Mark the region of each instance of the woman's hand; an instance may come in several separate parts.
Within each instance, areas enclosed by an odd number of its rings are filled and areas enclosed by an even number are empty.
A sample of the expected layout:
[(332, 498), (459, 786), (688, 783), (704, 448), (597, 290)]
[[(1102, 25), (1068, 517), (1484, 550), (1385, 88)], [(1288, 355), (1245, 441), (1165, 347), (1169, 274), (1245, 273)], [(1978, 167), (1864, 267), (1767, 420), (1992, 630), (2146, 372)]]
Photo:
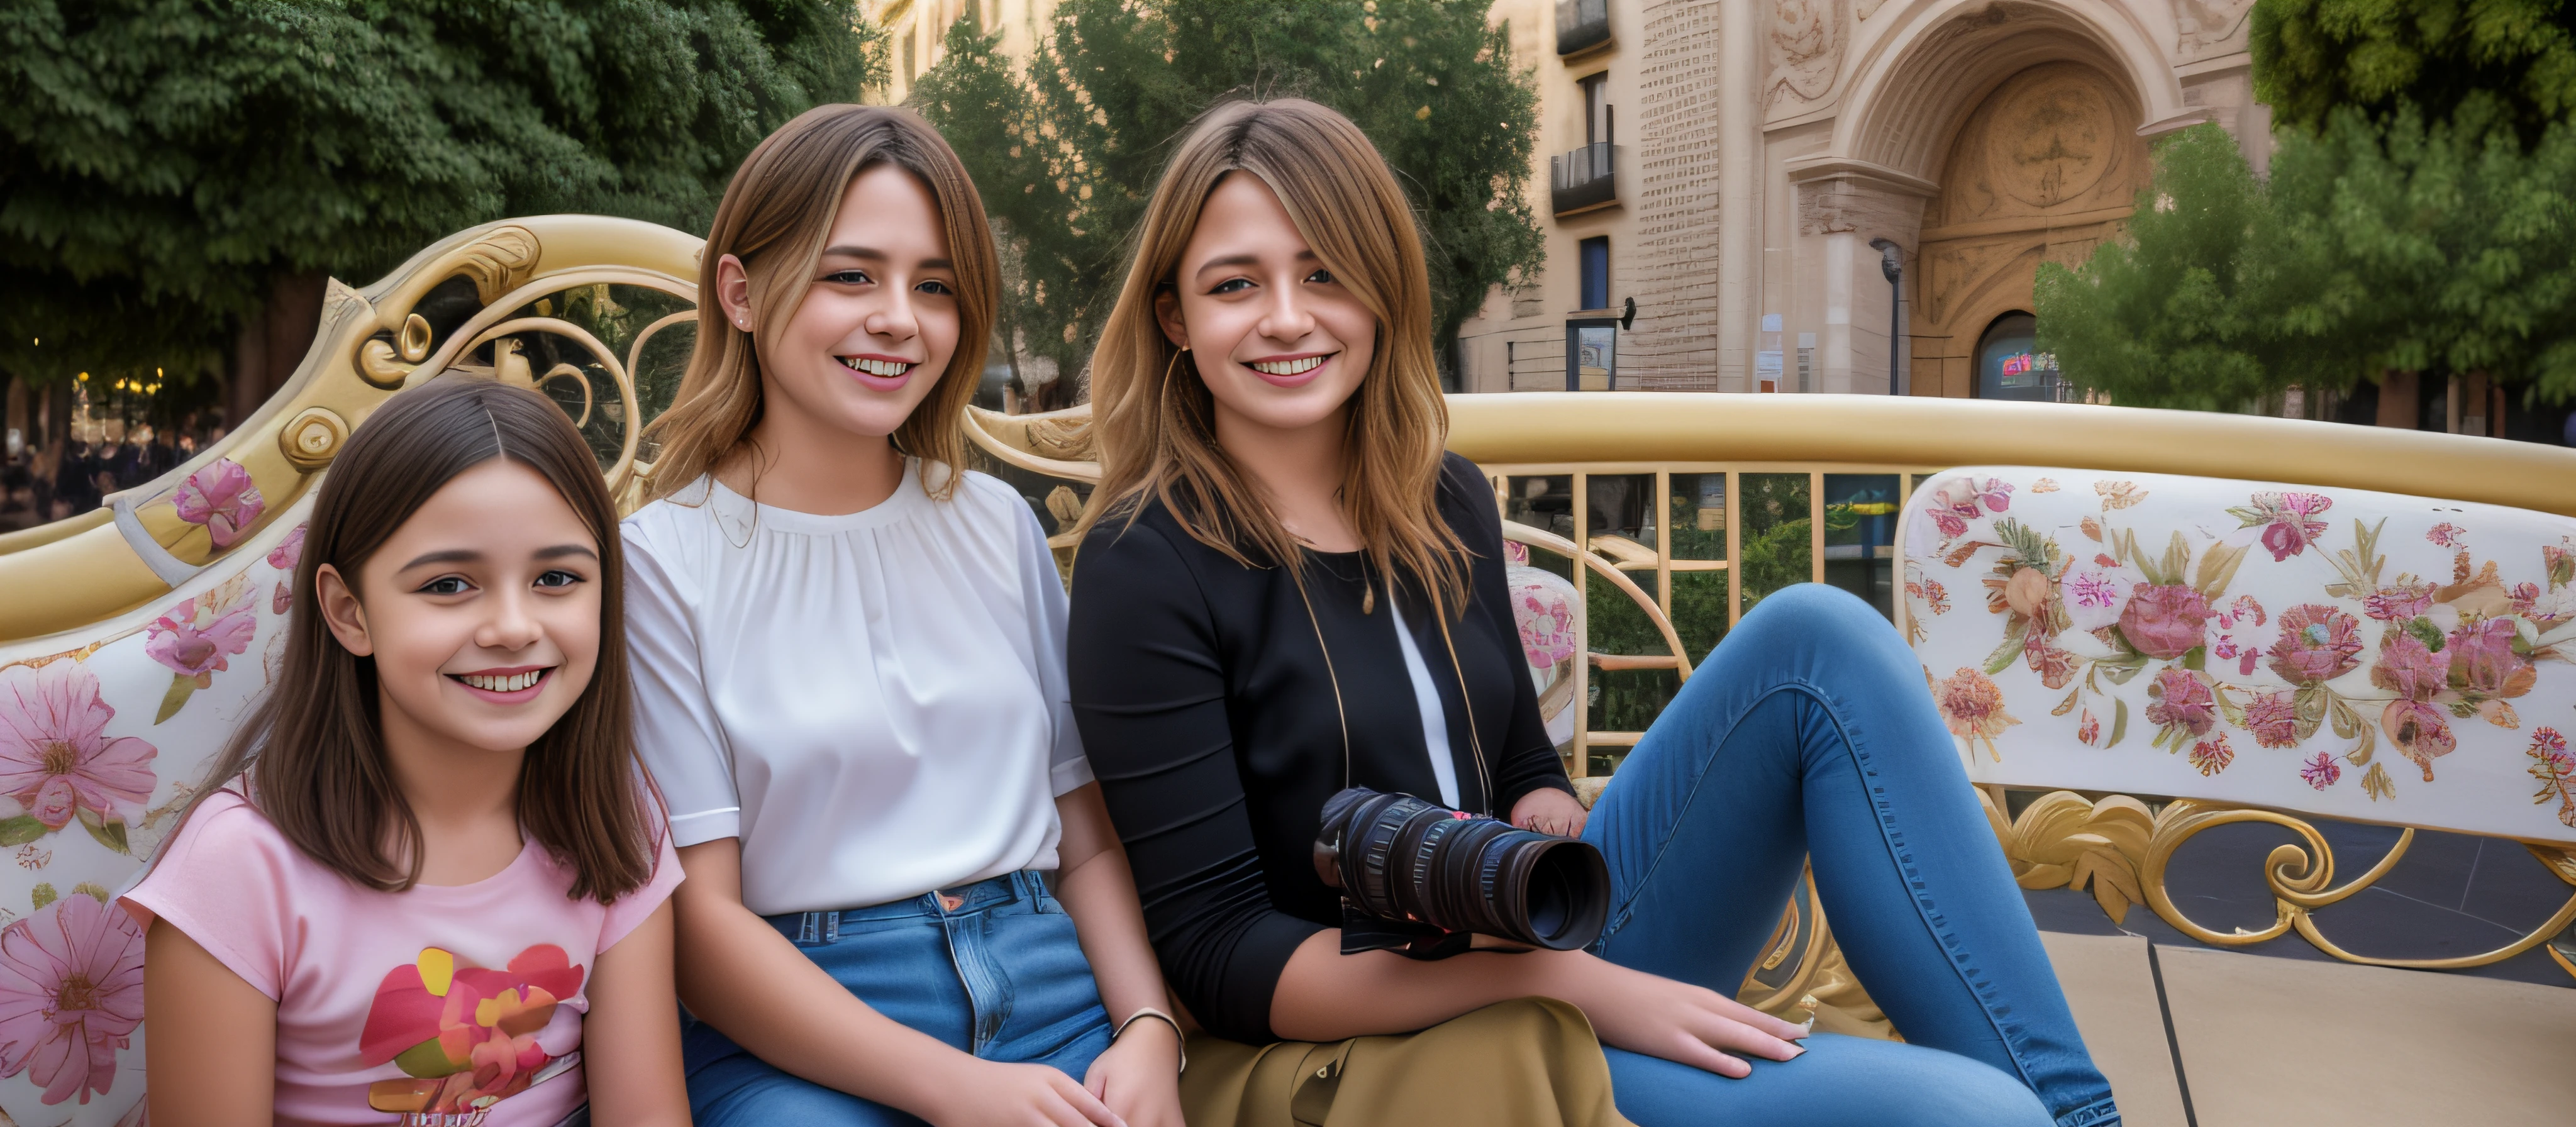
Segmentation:
[(1523, 829), (1569, 837), (1581, 835), (1588, 819), (1588, 813), (1570, 793), (1551, 787), (1541, 787), (1525, 794), (1515, 804), (1511, 813), (1511, 824)]
[(990, 1062), (957, 1053), (954, 1070), (940, 1077), (938, 1097), (931, 1101), (924, 1117), (940, 1127), (1126, 1127), (1127, 1123), (1090, 1091), (1060, 1070), (1048, 1065)]
[(1625, 968), (1588, 954), (1572, 952), (1554, 957), (1549, 994), (1582, 1008), (1603, 1042), (1735, 1078), (1750, 1074), (1750, 1065), (1732, 1053), (1778, 1061), (1790, 1060), (1805, 1050), (1792, 1042), (1807, 1036), (1808, 1030), (1745, 1006), (1708, 989)]
[(1148, 1019), (1133, 1022), (1095, 1061), (1086, 1076), (1085, 1087), (1131, 1127), (1184, 1127), (1178, 1092), (1181, 1043), (1177, 1031), (1164, 1022)]

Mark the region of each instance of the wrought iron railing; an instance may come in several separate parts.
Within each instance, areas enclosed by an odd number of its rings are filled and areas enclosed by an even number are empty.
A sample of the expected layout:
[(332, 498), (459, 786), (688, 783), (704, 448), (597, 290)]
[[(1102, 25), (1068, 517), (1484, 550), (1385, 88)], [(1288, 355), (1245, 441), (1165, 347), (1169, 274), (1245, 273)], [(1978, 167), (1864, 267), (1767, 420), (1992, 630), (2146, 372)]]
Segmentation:
[(1554, 214), (1563, 215), (1604, 207), (1619, 202), (1617, 178), (1619, 147), (1609, 142), (1599, 142), (1579, 147), (1563, 155), (1551, 157), (1551, 203)]

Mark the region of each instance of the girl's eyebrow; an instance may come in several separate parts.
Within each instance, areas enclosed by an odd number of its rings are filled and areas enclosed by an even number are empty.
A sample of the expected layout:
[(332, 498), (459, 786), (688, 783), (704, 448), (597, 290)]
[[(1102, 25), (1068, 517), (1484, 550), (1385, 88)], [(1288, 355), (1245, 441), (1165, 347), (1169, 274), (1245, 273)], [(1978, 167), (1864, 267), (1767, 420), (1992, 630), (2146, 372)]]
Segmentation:
[[(891, 257), (883, 252), (872, 248), (857, 246), (831, 246), (821, 252), (821, 256), (839, 256), (879, 262), (891, 261)], [(919, 269), (953, 269), (953, 261), (947, 258), (930, 258), (921, 260)]]
[[(426, 565), (437, 564), (482, 562), (486, 557), (481, 551), (473, 549), (448, 549), (424, 554), (406, 563), (400, 570), (407, 570)], [(596, 552), (588, 546), (577, 544), (561, 544), (537, 550), (531, 556), (536, 559), (547, 560), (575, 556), (598, 558)]]
[[(1196, 273), (1202, 275), (1211, 270), (1233, 267), (1256, 266), (1260, 264), (1260, 259), (1256, 254), (1244, 253), (1215, 258), (1204, 263)], [(1319, 261), (1319, 256), (1309, 249), (1299, 253), (1296, 257), (1297, 262)]]
[(427, 553), (415, 558), (404, 565), (400, 570), (408, 571), (413, 568), (431, 564), (467, 562), (479, 562), (485, 558), (482, 552), (472, 549), (450, 549)]

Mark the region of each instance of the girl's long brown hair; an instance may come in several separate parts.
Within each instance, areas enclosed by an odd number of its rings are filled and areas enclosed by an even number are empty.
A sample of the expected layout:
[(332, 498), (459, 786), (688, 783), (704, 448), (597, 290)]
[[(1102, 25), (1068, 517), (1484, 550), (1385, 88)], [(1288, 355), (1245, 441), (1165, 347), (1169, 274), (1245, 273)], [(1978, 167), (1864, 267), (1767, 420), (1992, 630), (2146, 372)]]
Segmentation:
[[(755, 339), (773, 340), (784, 331), (803, 299), (849, 183), (871, 166), (892, 163), (925, 183), (937, 204), (958, 286), (960, 339), (939, 383), (890, 438), (897, 451), (958, 470), (966, 467), (962, 418), (980, 377), (998, 304), (999, 261), (979, 197), (961, 161), (935, 130), (907, 109), (827, 104), (800, 114), (760, 143), (739, 168), (716, 211), (700, 260), (700, 315), (694, 350), (673, 404), (645, 432), (659, 447), (644, 494), (647, 500), (671, 495), (717, 469), (743, 449), (764, 408)], [(716, 312), (717, 264), (729, 253), (743, 262), (758, 323), (745, 332)], [(934, 496), (949, 496), (959, 474), (922, 475)]]
[(1116, 513), (1131, 521), (1145, 498), (1160, 499), (1190, 536), (1250, 567), (1296, 561), (1299, 544), (1216, 443), (1210, 394), (1188, 355), (1167, 339), (1155, 315), (1156, 295), (1173, 286), (1180, 260), (1210, 194), (1227, 175), (1255, 175), (1272, 190), (1306, 241), (1338, 281), (1372, 310), (1379, 326), (1374, 355), (1347, 411), (1342, 505), (1378, 574), (1416, 576), (1443, 610), (1465, 606), (1464, 545), (1438, 512), (1436, 493), (1448, 423), (1431, 346), (1431, 302), (1422, 245), (1409, 204), (1379, 153), (1353, 122), (1327, 107), (1300, 99), (1228, 102), (1208, 112), (1170, 160), (1135, 238), (1135, 258), (1092, 361), (1092, 380), (1104, 469), (1098, 499), (1084, 515), (1083, 531)]
[(590, 449), (559, 408), (540, 395), (474, 376), (447, 374), (394, 396), (351, 435), (320, 487), (294, 577), (287, 647), (273, 690), (228, 743), (200, 794), (247, 773), (251, 799), (287, 839), (312, 859), (366, 888), (400, 892), (417, 882), (424, 862), (421, 826), (393, 778), (381, 736), (378, 693), (373, 663), (342, 648), (320, 613), (315, 576), (326, 563), (354, 581), (365, 562), (449, 480), (491, 459), (505, 458), (531, 468), (553, 485), (595, 538), (600, 559), (601, 643), (593, 678), (568, 711), (526, 751), (516, 792), (520, 825), (575, 874), (568, 895), (608, 903), (650, 881), (658, 845), (658, 805), (645, 802), (632, 729), (632, 689), (622, 631), (622, 570), (618, 516)]

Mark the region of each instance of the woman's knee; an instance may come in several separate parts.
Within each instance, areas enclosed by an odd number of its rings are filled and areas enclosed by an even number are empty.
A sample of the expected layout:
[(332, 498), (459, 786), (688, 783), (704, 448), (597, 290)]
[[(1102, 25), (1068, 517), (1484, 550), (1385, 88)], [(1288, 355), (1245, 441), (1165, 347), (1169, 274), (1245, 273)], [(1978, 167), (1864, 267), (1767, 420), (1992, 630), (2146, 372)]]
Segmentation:
[(1641, 1127), (1722, 1122), (1794, 1122), (1816, 1127), (1859, 1127), (1898, 1123), (1921, 1127), (2051, 1127), (2052, 1121), (2041, 1100), (2016, 1078), (1967, 1057), (1914, 1045), (1821, 1034), (1807, 1040), (1807, 1052), (1789, 1062), (1754, 1061), (1752, 1076), (1735, 1081), (1685, 1065), (1607, 1048), (1619, 1111)]

